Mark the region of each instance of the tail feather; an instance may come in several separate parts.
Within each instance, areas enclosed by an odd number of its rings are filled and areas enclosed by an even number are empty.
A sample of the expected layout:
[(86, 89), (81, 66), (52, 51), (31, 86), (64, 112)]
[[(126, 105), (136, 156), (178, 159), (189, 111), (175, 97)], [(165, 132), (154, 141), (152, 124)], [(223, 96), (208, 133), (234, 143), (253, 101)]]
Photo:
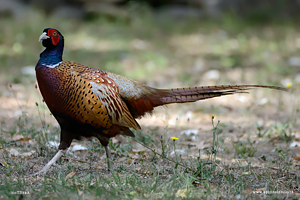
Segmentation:
[(273, 86), (255, 85), (222, 85), (220, 86), (206, 86), (198, 87), (180, 88), (164, 90), (159, 90), (161, 94), (161, 98), (160, 98), (163, 103), (163, 104), (178, 103), (192, 102), (226, 95), (231, 95), (237, 93), (248, 93), (248, 90), (255, 88), (266, 88), (287, 91), (287, 89), (280, 87)]
[(248, 90), (255, 88), (268, 88), (278, 90), (287, 91), (287, 89), (280, 87), (273, 86), (255, 85), (222, 85), (220, 86), (213, 86), (191, 87), (187, 88), (165, 89), (158, 89), (152, 88), (145, 86), (141, 89), (142, 93), (140, 96), (136, 97), (130, 98), (123, 96), (123, 100), (124, 100), (130, 112), (134, 118), (139, 118), (147, 113), (151, 113), (155, 107), (173, 103), (180, 103), (193, 102), (206, 99), (227, 95), (231, 95), (237, 93), (248, 93)]

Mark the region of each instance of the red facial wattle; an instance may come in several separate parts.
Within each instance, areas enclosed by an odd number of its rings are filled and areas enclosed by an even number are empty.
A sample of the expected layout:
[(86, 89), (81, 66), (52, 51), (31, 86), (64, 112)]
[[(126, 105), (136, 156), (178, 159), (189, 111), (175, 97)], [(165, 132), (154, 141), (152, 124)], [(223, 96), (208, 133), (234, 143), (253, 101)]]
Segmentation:
[(51, 36), (52, 43), (54, 46), (58, 44), (60, 39), (60, 37), (56, 30), (52, 29), (49, 29), (48, 32), (47, 36), (48, 35), (50, 38)]

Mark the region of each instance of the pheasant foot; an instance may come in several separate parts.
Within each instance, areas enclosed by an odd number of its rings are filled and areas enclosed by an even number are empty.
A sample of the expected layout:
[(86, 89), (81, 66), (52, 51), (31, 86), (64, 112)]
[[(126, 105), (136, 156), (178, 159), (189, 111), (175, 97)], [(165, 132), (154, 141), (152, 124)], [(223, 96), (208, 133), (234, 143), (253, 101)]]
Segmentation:
[(40, 175), (42, 176), (46, 174), (46, 173), (49, 169), (60, 157), (66, 153), (68, 149), (64, 149), (66, 150), (59, 150), (56, 154), (40, 171), (33, 174), (27, 175), (27, 177), (36, 176), (36, 175)]

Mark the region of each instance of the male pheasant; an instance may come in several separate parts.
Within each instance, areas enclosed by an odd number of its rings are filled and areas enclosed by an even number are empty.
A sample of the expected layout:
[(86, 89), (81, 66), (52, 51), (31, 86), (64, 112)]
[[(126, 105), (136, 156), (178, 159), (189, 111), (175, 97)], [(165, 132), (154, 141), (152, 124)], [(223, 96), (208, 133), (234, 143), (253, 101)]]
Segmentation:
[(41, 93), (45, 101), (51, 112), (58, 122), (61, 128), (61, 135), (59, 149), (58, 153), (47, 163), (43, 169), (35, 174), (41, 174), (46, 172), (50, 167), (54, 163), (64, 154), (70, 145), (73, 139), (79, 139), (82, 137), (96, 137), (105, 148), (106, 154), (108, 161), (108, 169), (111, 169), (110, 152), (107, 147), (110, 138), (114, 137), (119, 134), (135, 137), (133, 133), (130, 129), (139, 130), (140, 126), (135, 119), (153, 111), (155, 107), (173, 103), (179, 103), (194, 102), (200, 100), (238, 93), (245, 92), (250, 89), (258, 87), (282, 90), (286, 90), (280, 87), (257, 85), (235, 85), (209, 86), (169, 89), (156, 89), (124, 77), (98, 69), (91, 68), (74, 62), (67, 61), (63, 61), (62, 57), (64, 45), (64, 38), (58, 30), (50, 28), (46, 28), (39, 38), (43, 45), (46, 49), (40, 54), (40, 58), (36, 66), (36, 76)]

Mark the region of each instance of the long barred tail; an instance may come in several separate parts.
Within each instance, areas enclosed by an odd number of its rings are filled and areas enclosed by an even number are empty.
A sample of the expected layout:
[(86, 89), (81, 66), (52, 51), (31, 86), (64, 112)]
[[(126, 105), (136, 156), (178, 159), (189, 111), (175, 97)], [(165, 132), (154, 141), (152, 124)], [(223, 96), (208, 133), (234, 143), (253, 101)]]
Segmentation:
[(160, 100), (164, 103), (162, 104), (179, 103), (192, 102), (221, 96), (234, 94), (237, 93), (248, 93), (248, 90), (255, 88), (266, 88), (284, 91), (288, 90), (285, 88), (273, 86), (257, 85), (221, 85), (219, 86), (206, 86), (198, 87), (180, 88), (172, 89), (160, 90), (161, 94), (162, 94)]

